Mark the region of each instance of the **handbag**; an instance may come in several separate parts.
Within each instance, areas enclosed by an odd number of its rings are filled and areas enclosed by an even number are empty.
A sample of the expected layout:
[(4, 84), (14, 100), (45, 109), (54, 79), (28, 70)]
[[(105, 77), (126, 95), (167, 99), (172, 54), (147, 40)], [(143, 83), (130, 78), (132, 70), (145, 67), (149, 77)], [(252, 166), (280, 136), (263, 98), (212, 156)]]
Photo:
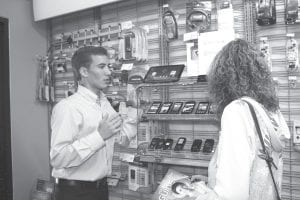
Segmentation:
[(266, 148), (263, 139), (261, 131), (259, 125), (258, 120), (253, 107), (252, 104), (245, 100), (242, 100), (248, 104), (251, 114), (255, 124), (256, 130), (258, 134), (264, 155), (266, 156), (263, 158), (266, 162), (270, 172), (272, 180), (274, 184), (277, 200), (281, 200), (281, 197), (280, 197), (277, 185), (275, 181), (273, 173), (271, 167), (272, 169), (272, 164), (277, 169), (276, 165), (274, 163), (272, 158), (266, 150)]

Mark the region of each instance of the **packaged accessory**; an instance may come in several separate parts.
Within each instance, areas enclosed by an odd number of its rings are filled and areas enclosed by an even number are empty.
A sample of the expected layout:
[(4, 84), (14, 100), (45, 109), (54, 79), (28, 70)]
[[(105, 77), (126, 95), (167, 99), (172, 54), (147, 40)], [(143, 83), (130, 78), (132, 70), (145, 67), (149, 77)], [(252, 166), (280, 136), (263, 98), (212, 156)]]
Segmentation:
[(194, 0), (196, 1), (192, 2), (192, 6), (190, 10), (187, 15), (186, 22), (189, 32), (193, 32), (195, 31), (200, 32), (204, 32), (208, 30), (211, 24), (211, 6), (212, 8), (211, 2), (207, 1), (200, 1)]
[(177, 39), (178, 37), (178, 28), (176, 19), (174, 14), (167, 6), (163, 14), (163, 24), (164, 32), (165, 36), (168, 41), (170, 40)]
[(257, 24), (261, 26), (266, 25), (271, 25), (276, 23), (276, 15), (275, 0), (259, 0), (256, 7), (257, 9)]

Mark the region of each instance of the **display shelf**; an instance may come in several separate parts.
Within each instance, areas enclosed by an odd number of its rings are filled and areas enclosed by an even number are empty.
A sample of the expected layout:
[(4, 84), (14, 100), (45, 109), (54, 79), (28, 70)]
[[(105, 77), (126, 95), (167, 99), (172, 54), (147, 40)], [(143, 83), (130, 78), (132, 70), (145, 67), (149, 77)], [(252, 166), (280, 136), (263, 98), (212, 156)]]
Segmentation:
[(181, 158), (163, 157), (159, 157), (151, 155), (141, 155), (140, 157), (140, 161), (144, 162), (157, 163), (167, 164), (176, 165), (188, 166), (201, 167), (208, 167), (209, 163), (209, 160), (194, 159), (186, 158)]
[(164, 121), (171, 120), (178, 120), (182, 121), (187, 120), (192, 120), (209, 121), (218, 122), (219, 120), (215, 114), (143, 114), (142, 117), (143, 119), (152, 120), (166, 120)]
[(189, 77), (183, 77), (177, 82), (160, 83), (144, 83), (140, 84), (135, 88), (138, 89), (147, 87), (156, 88), (154, 87), (167, 86), (179, 86), (196, 85), (207, 85), (207, 83), (205, 82), (197, 82), (197, 77), (193, 76)]
[(176, 165), (190, 166), (199, 167), (208, 167), (208, 164), (213, 154), (214, 150), (210, 153), (196, 152), (192, 152), (185, 150), (177, 152), (176, 152), (172, 150), (148, 150), (144, 155), (140, 155), (140, 161), (144, 162), (157, 163), (167, 164)]

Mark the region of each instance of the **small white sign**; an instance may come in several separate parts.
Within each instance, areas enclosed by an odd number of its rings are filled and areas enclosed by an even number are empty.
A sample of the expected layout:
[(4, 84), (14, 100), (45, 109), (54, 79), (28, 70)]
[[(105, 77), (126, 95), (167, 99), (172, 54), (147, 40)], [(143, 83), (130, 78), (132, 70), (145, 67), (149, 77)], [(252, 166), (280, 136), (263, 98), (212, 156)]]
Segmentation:
[(132, 29), (133, 25), (132, 21), (124, 21), (126, 22), (121, 22), (121, 26), (122, 30), (128, 29)]

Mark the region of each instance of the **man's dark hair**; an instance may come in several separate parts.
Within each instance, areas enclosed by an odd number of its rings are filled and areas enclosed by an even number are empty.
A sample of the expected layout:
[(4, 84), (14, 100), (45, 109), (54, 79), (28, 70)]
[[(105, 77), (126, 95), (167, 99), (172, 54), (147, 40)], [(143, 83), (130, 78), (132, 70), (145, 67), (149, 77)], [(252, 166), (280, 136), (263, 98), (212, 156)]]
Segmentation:
[(84, 46), (86, 47), (79, 48), (74, 54), (71, 61), (72, 62), (72, 66), (75, 78), (76, 82), (77, 81), (81, 80), (81, 76), (79, 72), (80, 67), (84, 67), (89, 68), (90, 65), (92, 61), (91, 56), (92, 55), (101, 55), (108, 56), (108, 53), (106, 49), (102, 47), (90, 46)]

